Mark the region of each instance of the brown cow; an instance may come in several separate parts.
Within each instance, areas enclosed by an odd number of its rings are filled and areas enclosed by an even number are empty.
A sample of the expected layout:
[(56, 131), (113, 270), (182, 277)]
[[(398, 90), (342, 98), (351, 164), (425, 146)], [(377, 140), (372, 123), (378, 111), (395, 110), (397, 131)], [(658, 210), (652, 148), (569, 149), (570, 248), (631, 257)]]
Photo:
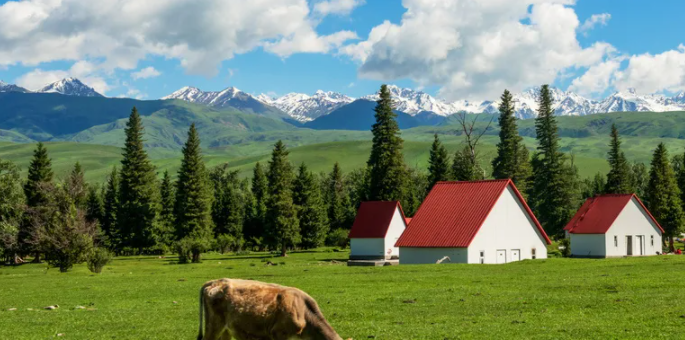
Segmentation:
[[(200, 292), (200, 324), (198, 340), (228, 340), (232, 337), (239, 340), (285, 340), (292, 339), (315, 340), (342, 340), (326, 320), (320, 310), (315, 300), (307, 294), (299, 289), (255, 281), (231, 279), (219, 279), (205, 283)], [(202, 331), (203, 311), (205, 315), (205, 332), (203, 337)]]

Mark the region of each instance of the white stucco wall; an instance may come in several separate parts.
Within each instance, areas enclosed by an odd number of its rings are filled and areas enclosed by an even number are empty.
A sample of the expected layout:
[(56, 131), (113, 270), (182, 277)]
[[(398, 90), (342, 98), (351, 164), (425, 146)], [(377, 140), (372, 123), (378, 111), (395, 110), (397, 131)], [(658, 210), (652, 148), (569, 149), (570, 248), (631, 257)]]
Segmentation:
[(506, 250), (506, 262), (512, 262), (512, 251), (519, 250), (520, 260), (532, 259), (532, 250), (536, 248), (536, 259), (542, 259), (547, 258), (547, 251), (545, 239), (539, 231), (512, 189), (508, 187), (502, 194), (486, 219), (484, 223), (468, 248), (468, 263), (480, 263), (480, 252), (484, 250), (484, 263), (497, 264), (497, 250)]
[[(625, 256), (627, 251), (626, 240), (627, 235), (632, 236), (633, 252), (634, 257), (640, 255), (637, 236), (641, 235), (644, 237), (643, 256), (656, 255), (656, 252), (662, 252), (662, 237), (661, 232), (638, 203), (634, 197), (621, 212), (606, 234), (606, 248), (608, 257)], [(617, 236), (618, 245), (614, 246), (614, 236)], [(654, 241), (652, 245), (651, 238), (653, 235)]]
[(402, 247), (400, 250), (400, 264), (434, 264), (437, 260), (441, 259), (445, 256), (449, 256), (450, 260), (451, 261), (443, 263), (467, 263), (467, 254), (468, 252), (466, 248), (414, 248)]
[(544, 238), (528, 215), (511, 188), (507, 188), (501, 195), (475, 237), (468, 248), (400, 248), (400, 264), (434, 263), (439, 259), (448, 255), (453, 263), (480, 263), (480, 252), (484, 250), (484, 263), (497, 263), (497, 250), (504, 250), (506, 254), (506, 262), (512, 262), (511, 255), (513, 250), (518, 250), (520, 260), (531, 259), (532, 255), (532, 249), (536, 249), (536, 259), (542, 259), (547, 258), (546, 244)]
[(397, 241), (404, 231), (406, 227), (406, 223), (398, 207), (396, 210), (391, 221), (390, 226), (386, 235), (385, 242), (385, 252), (386, 256), (399, 257), (399, 248), (395, 247)]
[(352, 238), (350, 241), (351, 250), (350, 255), (351, 258), (358, 257), (370, 257), (385, 258), (398, 257), (399, 255), (399, 249), (395, 245), (396, 242), (406, 228), (406, 225), (399, 208), (396, 208), (387, 231), (385, 238)]
[(570, 238), (571, 252), (572, 256), (583, 257), (606, 257), (606, 245), (605, 234), (570, 234)]

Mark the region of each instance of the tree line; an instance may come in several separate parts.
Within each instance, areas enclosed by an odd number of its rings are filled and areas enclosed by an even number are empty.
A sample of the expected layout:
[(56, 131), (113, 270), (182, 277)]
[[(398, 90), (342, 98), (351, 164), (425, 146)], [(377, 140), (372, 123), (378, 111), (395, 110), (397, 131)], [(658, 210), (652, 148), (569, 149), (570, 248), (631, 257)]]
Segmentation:
[(313, 173), (304, 163), (296, 167), (288, 159), (289, 151), (282, 141), (275, 142), (268, 164), (255, 163), (251, 179), (242, 178), (225, 163), (208, 170), (203, 159), (198, 132), (192, 123), (182, 150), (183, 158), (175, 180), (165, 171), (160, 180), (143, 146), (144, 129), (138, 111), (133, 108), (125, 129), (126, 138), (120, 167), (113, 167), (104, 186), (86, 183), (82, 167), (77, 163), (64, 181), (55, 181), (46, 145), (38, 143), (25, 180), (12, 162), (0, 160), (0, 251), (6, 263), (15, 263), (30, 255), (36, 261), (45, 260), (65, 271), (95, 249), (107, 249), (117, 254), (179, 254), (179, 262), (199, 262), (202, 253), (207, 251), (270, 250), (285, 256), (288, 250), (314, 248), (326, 245), (345, 246), (359, 203), (370, 200), (401, 201), (407, 215), (412, 216), (435, 183), (449, 180), (468, 181), (489, 178), (512, 179), (523, 194), (548, 234), (558, 238), (563, 236), (563, 228), (585, 198), (604, 193), (637, 193), (664, 228), (670, 240), (681, 231), (685, 220), (685, 164), (683, 155), (670, 160), (663, 142), (655, 150), (650, 169), (641, 163), (629, 164), (622, 150), (618, 130), (613, 125), (608, 160), (611, 170), (607, 175), (597, 174), (594, 178), (580, 180), (573, 158), (561, 151), (552, 97), (547, 85), (542, 86), (538, 98), (538, 115), (535, 122), (537, 146), (531, 155), (518, 132), (512, 95), (506, 89), (501, 98), (498, 121), (500, 129), (496, 156), (492, 161), (492, 174), (488, 177), (479, 163), (478, 141), (488, 127), (479, 132), (465, 114), (460, 118), (466, 147), (454, 151), (452, 158), (436, 133), (431, 147), (427, 171), (406, 166), (402, 152), (403, 144), (390, 93), (383, 84), (375, 110), (372, 146), (366, 167), (344, 174), (337, 162), (329, 173)]

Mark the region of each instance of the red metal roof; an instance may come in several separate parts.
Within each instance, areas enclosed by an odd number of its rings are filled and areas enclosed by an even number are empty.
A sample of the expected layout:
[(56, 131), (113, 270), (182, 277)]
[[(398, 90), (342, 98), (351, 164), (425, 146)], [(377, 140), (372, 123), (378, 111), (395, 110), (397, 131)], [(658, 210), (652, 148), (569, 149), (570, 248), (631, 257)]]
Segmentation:
[(507, 187), (511, 186), (513, 190), (537, 228), (547, 243), (552, 243), (516, 187), (511, 180), (486, 180), (484, 181), (460, 182), (438, 182), (430, 192), (413, 218), (411, 223), (396, 243), (396, 247), (424, 247), (429, 248), (468, 247), (474, 238), (497, 201)]
[(351, 238), (385, 238), (396, 209), (399, 208), (403, 221), (405, 218), (401, 205), (398, 201), (367, 201), (361, 203), (351, 230), (349, 236)]
[(405, 217), (405, 221), (406, 225), (409, 225), (410, 221), (411, 223), (412, 218), (409, 217)]
[(571, 220), (569, 222), (564, 229), (570, 233), (579, 234), (603, 234), (607, 232), (621, 212), (630, 201), (634, 197), (639, 204), (649, 217), (663, 233), (663, 229), (646, 208), (639, 198), (634, 194), (608, 194), (597, 196), (587, 199)]

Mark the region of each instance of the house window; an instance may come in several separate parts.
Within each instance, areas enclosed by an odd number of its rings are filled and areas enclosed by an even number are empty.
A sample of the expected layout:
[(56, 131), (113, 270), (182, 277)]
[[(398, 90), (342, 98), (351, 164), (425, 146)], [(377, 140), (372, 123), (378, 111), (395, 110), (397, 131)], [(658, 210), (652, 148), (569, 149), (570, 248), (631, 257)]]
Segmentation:
[(650, 238), (651, 245), (653, 248), (654, 244), (654, 237), (652, 234)]
[(484, 251), (480, 251), (480, 264), (484, 264)]
[(614, 246), (617, 247), (618, 247), (618, 237), (616, 236), (614, 236)]
[(536, 248), (532, 248), (532, 254), (531, 258), (534, 259), (536, 259)]

